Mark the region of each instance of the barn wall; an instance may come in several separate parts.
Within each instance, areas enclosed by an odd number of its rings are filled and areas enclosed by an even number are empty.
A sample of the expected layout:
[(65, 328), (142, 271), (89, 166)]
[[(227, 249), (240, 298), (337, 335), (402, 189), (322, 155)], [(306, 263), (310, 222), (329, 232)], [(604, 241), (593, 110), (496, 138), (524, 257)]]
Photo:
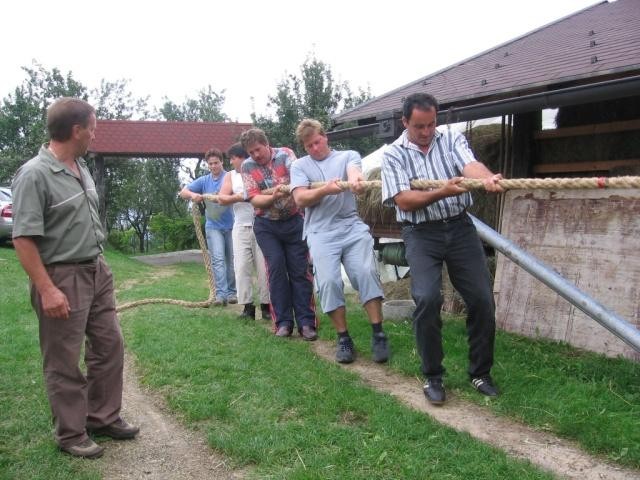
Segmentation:
[[(540, 259), (593, 298), (633, 324), (640, 328), (640, 209), (640, 191), (618, 190), (510, 191), (506, 193), (501, 234)], [(533, 337), (544, 337), (612, 356), (620, 355), (640, 361), (640, 354), (589, 317), (502, 255), (498, 255), (494, 288), (497, 311), (496, 319), (499, 328)]]

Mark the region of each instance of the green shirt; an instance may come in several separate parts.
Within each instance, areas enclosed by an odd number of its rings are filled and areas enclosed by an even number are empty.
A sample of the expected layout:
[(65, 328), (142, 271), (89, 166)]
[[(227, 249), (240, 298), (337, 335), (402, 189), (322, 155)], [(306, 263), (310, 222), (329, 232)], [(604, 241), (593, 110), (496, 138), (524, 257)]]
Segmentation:
[(96, 258), (103, 250), (104, 235), (98, 212), (98, 197), (93, 180), (85, 162), (80, 157), (76, 160), (81, 176), (77, 176), (61, 162), (43, 144), (38, 155), (24, 164), (17, 172), (12, 185), (13, 209), (13, 238), (22, 237), (33, 237), (44, 264), (63, 262), (76, 262)]

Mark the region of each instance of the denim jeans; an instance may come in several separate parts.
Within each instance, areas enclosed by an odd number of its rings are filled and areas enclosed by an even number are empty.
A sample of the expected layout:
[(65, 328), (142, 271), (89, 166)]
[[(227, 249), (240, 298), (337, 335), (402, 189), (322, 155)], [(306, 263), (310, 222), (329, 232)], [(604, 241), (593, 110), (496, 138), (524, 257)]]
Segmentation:
[(220, 300), (227, 300), (229, 297), (236, 296), (236, 292), (232, 239), (232, 230), (223, 230), (206, 228), (206, 233), (207, 241), (216, 288), (216, 298)]

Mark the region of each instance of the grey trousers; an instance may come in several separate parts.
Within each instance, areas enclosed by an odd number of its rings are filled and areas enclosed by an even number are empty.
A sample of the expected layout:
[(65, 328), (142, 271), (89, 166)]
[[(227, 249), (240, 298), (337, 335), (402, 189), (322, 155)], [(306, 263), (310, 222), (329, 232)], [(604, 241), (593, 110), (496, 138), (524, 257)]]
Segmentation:
[[(70, 317), (65, 320), (47, 317), (42, 310), (41, 298), (32, 285), (31, 290), (31, 301), (39, 320), (40, 347), (43, 359), (44, 380), (55, 427), (55, 439), (59, 446), (68, 447), (78, 444), (87, 438), (86, 426), (97, 428), (111, 424), (119, 418), (122, 400), (124, 341), (116, 314), (112, 272), (100, 255), (94, 264), (56, 264), (45, 267), (53, 282), (67, 297), (71, 308)], [(83, 342), (84, 346), (84, 361), (87, 373), (85, 377), (79, 365)]]

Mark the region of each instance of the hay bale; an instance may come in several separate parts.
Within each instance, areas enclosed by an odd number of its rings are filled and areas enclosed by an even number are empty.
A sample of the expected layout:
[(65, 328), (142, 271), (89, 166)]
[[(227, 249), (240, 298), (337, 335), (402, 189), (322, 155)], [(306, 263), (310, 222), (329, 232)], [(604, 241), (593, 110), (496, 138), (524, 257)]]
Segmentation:
[[(357, 206), (359, 215), (372, 229), (377, 226), (397, 226), (395, 208), (386, 207), (382, 205), (382, 193), (380, 188), (373, 188), (357, 196)], [(366, 180), (381, 180), (381, 169), (378, 167), (369, 171)]]

